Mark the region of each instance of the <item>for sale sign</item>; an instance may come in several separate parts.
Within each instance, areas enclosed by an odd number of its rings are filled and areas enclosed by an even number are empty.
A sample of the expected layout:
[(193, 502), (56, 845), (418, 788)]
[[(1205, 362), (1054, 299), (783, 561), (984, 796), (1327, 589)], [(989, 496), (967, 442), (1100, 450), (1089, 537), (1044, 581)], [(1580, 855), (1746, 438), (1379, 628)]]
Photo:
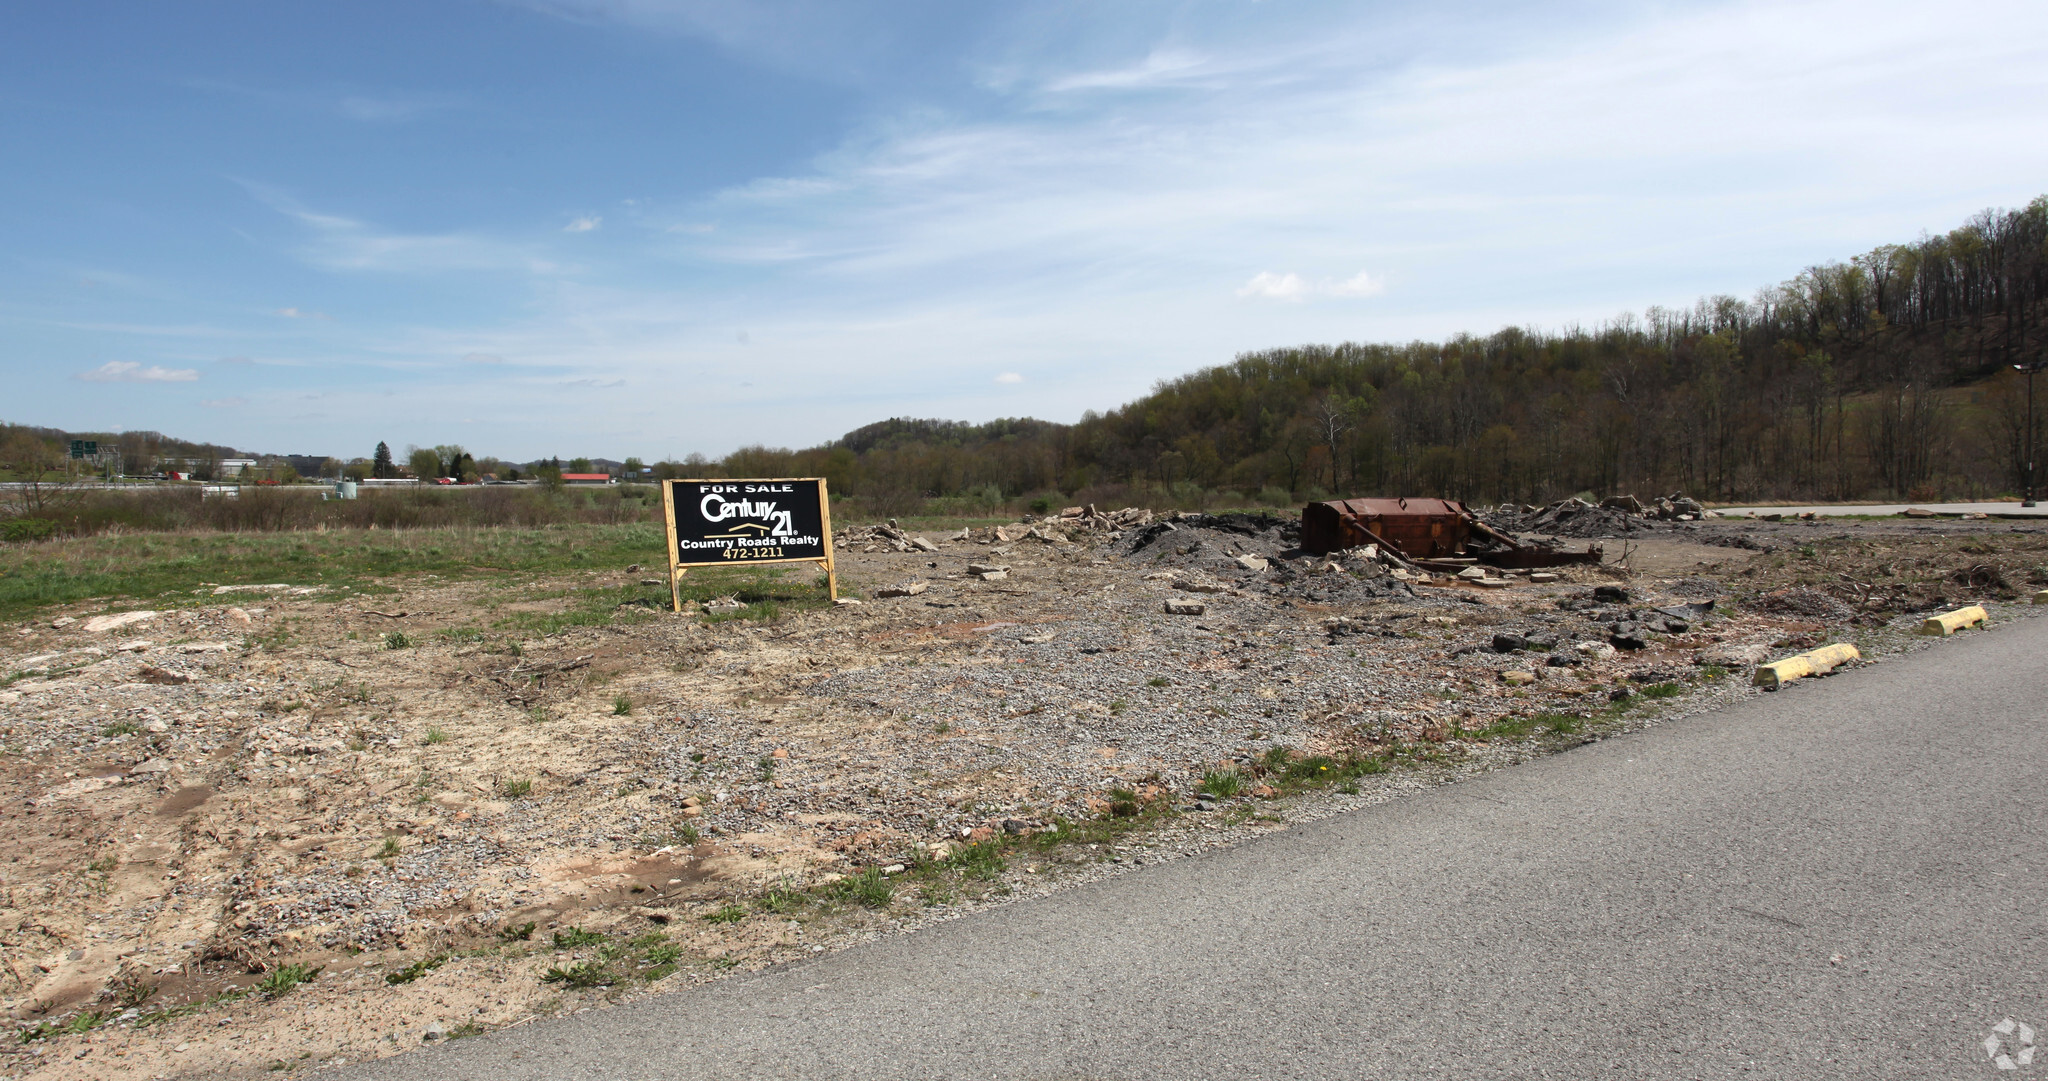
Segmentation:
[(833, 563), (828, 496), (824, 478), (792, 479), (670, 480), (663, 483), (673, 597), (680, 611), (678, 580), (692, 566), (760, 563), (816, 562), (825, 568), (836, 600), (836, 575)]

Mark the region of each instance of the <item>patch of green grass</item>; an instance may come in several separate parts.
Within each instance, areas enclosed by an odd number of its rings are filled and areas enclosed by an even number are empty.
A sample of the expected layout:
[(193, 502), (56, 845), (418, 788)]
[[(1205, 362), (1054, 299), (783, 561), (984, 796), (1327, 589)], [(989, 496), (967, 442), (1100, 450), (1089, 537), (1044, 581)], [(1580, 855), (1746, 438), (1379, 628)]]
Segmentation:
[(831, 897), (871, 908), (886, 908), (894, 899), (895, 883), (887, 876), (882, 874), (879, 868), (870, 867), (857, 874), (847, 876), (829, 885), (826, 890)]
[(745, 919), (747, 913), (744, 908), (736, 904), (726, 904), (702, 917), (706, 922), (719, 923), (735, 923)]
[(411, 982), (433, 971), (451, 959), (449, 954), (440, 954), (416, 961), (402, 969), (385, 975), (386, 984), (397, 985)]
[(523, 799), (531, 794), (533, 787), (532, 779), (520, 778), (504, 782), (500, 790), (503, 797), (509, 799)]
[(647, 948), (643, 954), (643, 959), (653, 966), (663, 966), (672, 965), (681, 957), (682, 947), (674, 943), (663, 943)]
[[(180, 534), (167, 546), (165, 534), (127, 533), (50, 540), (30, 546), (0, 548), (0, 619), (10, 619), (50, 607), (94, 600), (123, 600), (162, 608), (194, 603), (203, 582), (210, 585), (282, 582), (329, 587), (316, 600), (340, 600), (348, 591), (381, 592), (380, 579), (434, 575), (444, 579), (503, 579), (515, 575), (551, 575), (660, 560), (665, 543), (663, 528), (655, 521), (614, 525), (576, 524), (529, 528), (332, 529), (326, 532), (235, 532)], [(806, 577), (778, 568), (705, 568), (684, 579), (684, 599), (702, 600), (730, 593), (749, 604), (825, 607), (824, 591)], [(537, 614), (528, 622), (541, 629), (608, 622), (619, 604), (638, 600), (665, 609), (668, 597), (663, 589), (632, 586), (594, 591), (570, 621)]]
[(596, 961), (585, 961), (569, 965), (551, 967), (540, 977), (542, 982), (577, 989), (584, 989), (607, 985), (614, 982), (614, 977), (606, 966)]
[(1644, 697), (1655, 699), (1663, 699), (1675, 697), (1681, 695), (1684, 691), (1683, 685), (1675, 682), (1664, 682), (1643, 687), (1641, 692)]
[(760, 911), (772, 914), (787, 914), (801, 908), (809, 898), (804, 892), (785, 883), (781, 883), (767, 891), (754, 902)]
[(429, 727), (424, 734), (423, 741), (426, 745), (435, 745), (447, 742), (448, 737), (444, 731), (437, 727)]
[(1142, 812), (1143, 805), (1135, 791), (1128, 788), (1113, 788), (1106, 794), (1109, 807), (1109, 815), (1113, 817), (1129, 818), (1138, 816)]
[(101, 731), (102, 737), (111, 737), (140, 734), (145, 730), (142, 726), (133, 722), (124, 721), (106, 725)]
[(1286, 767), (1284, 775), (1286, 779), (1298, 782), (1327, 780), (1331, 769), (1338, 765), (1335, 759), (1325, 756), (1317, 755), (1294, 760)]
[(383, 635), (383, 647), (387, 650), (401, 650), (411, 647), (413, 643), (410, 637), (403, 631), (393, 630)]
[(112, 1011), (100, 1010), (85, 1010), (75, 1015), (57, 1030), (62, 1034), (77, 1035), (89, 1032), (103, 1024), (113, 1016)]
[(395, 859), (402, 853), (400, 843), (396, 837), (386, 837), (383, 842), (375, 857), (387, 861)]
[(481, 629), (473, 627), (443, 628), (435, 632), (435, 637), (454, 643), (470, 643), (480, 641), (484, 638), (484, 633)]
[(109, 873), (118, 867), (119, 863), (118, 857), (110, 854), (93, 859), (88, 865), (88, 869), (96, 873)]
[(507, 943), (523, 941), (529, 941), (536, 928), (536, 924), (531, 922), (518, 925), (509, 925), (498, 930), (498, 936), (501, 941)]
[(1151, 687), (1160, 688), (1171, 686), (1171, 681), (1163, 677), (1156, 677), (1149, 680), (1147, 685)]
[(621, 694), (614, 697), (612, 704), (612, 715), (617, 716), (630, 716), (634, 707), (631, 700), (627, 695)]
[(257, 990), (269, 997), (281, 996), (300, 984), (317, 977), (322, 970), (319, 966), (295, 963), (279, 966), (271, 970), (256, 986)]
[(223, 992), (201, 1000), (150, 1012), (137, 1018), (133, 1025), (138, 1030), (184, 1018), (214, 1005), (235, 1002), (255, 992), (253, 988), (241, 988)]
[(603, 933), (572, 927), (565, 930), (555, 932), (552, 937), (554, 948), (558, 950), (569, 950), (602, 943), (608, 938)]
[(957, 870), (968, 879), (982, 881), (994, 881), (1008, 867), (1003, 842), (992, 839), (988, 841), (962, 847), (950, 854), (940, 865), (946, 869)]

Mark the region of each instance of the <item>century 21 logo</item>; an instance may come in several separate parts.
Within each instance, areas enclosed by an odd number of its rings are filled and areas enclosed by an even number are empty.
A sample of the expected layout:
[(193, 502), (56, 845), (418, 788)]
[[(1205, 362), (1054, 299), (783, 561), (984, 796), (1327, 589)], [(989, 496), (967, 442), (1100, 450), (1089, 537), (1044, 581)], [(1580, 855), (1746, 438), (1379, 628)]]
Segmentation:
[(703, 496), (700, 502), (700, 512), (706, 521), (718, 522), (733, 518), (754, 519), (770, 522), (774, 524), (768, 535), (779, 537), (791, 537), (796, 535), (793, 525), (793, 511), (778, 510), (775, 502), (742, 498), (737, 501), (729, 501), (715, 491)]

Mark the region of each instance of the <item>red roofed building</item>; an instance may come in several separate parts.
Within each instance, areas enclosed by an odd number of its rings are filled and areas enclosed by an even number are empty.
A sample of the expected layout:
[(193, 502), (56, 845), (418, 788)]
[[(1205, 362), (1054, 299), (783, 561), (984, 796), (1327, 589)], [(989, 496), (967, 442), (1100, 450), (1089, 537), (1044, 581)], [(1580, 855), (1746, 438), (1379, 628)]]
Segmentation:
[(564, 473), (561, 478), (565, 484), (611, 484), (616, 482), (608, 473)]

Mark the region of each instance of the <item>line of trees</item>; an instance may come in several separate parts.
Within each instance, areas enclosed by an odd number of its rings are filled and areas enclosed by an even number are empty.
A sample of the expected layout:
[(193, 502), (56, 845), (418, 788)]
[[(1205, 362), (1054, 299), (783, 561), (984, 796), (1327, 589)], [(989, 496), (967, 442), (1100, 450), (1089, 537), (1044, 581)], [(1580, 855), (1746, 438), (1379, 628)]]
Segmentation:
[[(2020, 491), (2030, 440), (2042, 441), (2048, 415), (2027, 419), (2025, 384), (2012, 365), (2041, 362), (2048, 291), (2048, 195), (2015, 210), (1985, 210), (1952, 231), (1814, 267), (1745, 301), (1729, 295), (1556, 333), (1513, 328), (1436, 343), (1309, 345), (1258, 352), (1160, 384), (1145, 397), (1070, 425), (1019, 417), (980, 424), (911, 418), (885, 419), (808, 450), (748, 447), (716, 460), (697, 455), (647, 466), (632, 458), (613, 469), (626, 478), (825, 475), (836, 493), (885, 514), (1060, 501), (1196, 506), (1220, 502), (1289, 503), (1333, 494), (1438, 495), (1478, 502), (1543, 502), (1569, 493), (1684, 493), (1715, 500), (1983, 497)], [(447, 445), (410, 449), (413, 476), (509, 479), (595, 471), (589, 459), (512, 464)], [(14, 426), (0, 434), (0, 467), (18, 474), (57, 453), (66, 433)], [(219, 459), (234, 452), (145, 432), (113, 436), (130, 462), (175, 456)], [(356, 475), (396, 476), (401, 469), (385, 443), (348, 467)]]
[(1813, 268), (1746, 301), (1729, 295), (1551, 334), (1515, 328), (1438, 343), (1312, 345), (1259, 352), (1161, 384), (1144, 398), (1069, 426), (1022, 418), (977, 424), (903, 418), (876, 423), (806, 451), (745, 448), (719, 462), (677, 463), (689, 475), (828, 475), (835, 489), (895, 509), (936, 497), (1012, 500), (1038, 493), (1098, 501), (1203, 502), (1221, 498), (1284, 502), (1326, 494), (1435, 494), (1482, 502), (1538, 502), (1578, 492), (1688, 493), (1717, 500), (1981, 497), (2020, 490), (2028, 445), (2024, 382), (2011, 366), (2042, 360), (2044, 304), (2048, 304), (2048, 196), (2015, 210), (1986, 210), (1951, 232)]

